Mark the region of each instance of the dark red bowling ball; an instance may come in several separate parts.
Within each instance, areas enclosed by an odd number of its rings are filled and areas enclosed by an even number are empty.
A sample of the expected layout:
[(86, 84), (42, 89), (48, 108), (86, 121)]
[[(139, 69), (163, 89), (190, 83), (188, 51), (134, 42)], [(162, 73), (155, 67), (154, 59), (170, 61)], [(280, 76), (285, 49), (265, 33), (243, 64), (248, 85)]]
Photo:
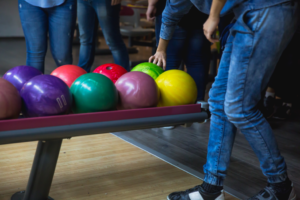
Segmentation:
[(18, 118), (19, 114), (20, 116), (22, 102), (21, 99), (20, 95), (18, 91), (14, 85), (8, 81), (0, 77), (0, 120), (3, 119)]
[(142, 108), (153, 107), (157, 106), (159, 98), (159, 91), (154, 79), (150, 76), (142, 72), (135, 71), (129, 72), (120, 77), (115, 84), (117, 89), (119, 93), (119, 109), (131, 109)]
[(123, 74), (127, 73), (126, 69), (121, 66), (116, 64), (111, 64), (105, 64), (98, 67), (92, 72), (97, 73), (104, 75), (113, 81), (114, 84)]

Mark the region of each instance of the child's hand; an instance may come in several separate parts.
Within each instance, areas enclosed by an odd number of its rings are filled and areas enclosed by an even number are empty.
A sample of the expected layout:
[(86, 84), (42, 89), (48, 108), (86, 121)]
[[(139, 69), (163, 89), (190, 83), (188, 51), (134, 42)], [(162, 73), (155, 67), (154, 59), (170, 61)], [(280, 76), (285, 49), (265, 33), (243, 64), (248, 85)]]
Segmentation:
[(161, 67), (165, 70), (166, 68), (166, 52), (162, 51), (158, 51), (154, 54), (156, 55), (154, 55), (149, 58), (149, 62), (157, 65)]
[(204, 24), (203, 27), (204, 34), (209, 41), (213, 43), (218, 42), (219, 40), (213, 37), (216, 33), (217, 27), (219, 22), (219, 18), (217, 17), (212, 17), (210, 16)]

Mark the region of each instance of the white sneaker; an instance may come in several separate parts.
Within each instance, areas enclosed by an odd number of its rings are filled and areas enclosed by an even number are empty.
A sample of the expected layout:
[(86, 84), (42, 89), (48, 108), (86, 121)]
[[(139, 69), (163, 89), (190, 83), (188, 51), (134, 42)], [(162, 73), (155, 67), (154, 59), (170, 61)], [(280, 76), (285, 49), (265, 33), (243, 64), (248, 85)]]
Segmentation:
[(187, 190), (185, 191), (171, 193), (167, 198), (169, 200), (225, 200), (224, 190), (223, 192), (223, 190), (219, 192), (213, 193), (208, 193), (203, 190), (203, 188), (199, 185), (195, 187)]

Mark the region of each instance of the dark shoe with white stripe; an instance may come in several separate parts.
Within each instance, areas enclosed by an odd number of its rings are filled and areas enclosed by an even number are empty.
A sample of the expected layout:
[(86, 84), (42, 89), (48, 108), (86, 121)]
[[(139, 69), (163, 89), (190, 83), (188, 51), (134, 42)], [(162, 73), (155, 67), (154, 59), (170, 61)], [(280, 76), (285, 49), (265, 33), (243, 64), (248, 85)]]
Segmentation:
[(291, 187), (283, 192), (281, 192), (279, 193), (272, 185), (268, 184), (269, 185), (262, 190), (256, 195), (248, 199), (249, 200), (296, 200), (296, 194), (292, 183)]
[(201, 186), (199, 185), (191, 189), (189, 189), (185, 191), (171, 193), (167, 198), (169, 200), (223, 200), (225, 199), (223, 190), (219, 192), (213, 193), (209, 193), (205, 192)]

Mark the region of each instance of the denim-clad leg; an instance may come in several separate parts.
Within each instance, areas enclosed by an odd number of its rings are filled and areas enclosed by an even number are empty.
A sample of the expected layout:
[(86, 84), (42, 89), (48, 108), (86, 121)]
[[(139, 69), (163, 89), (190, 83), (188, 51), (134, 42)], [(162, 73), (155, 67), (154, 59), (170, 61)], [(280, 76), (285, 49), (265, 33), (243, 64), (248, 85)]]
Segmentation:
[(276, 141), (271, 128), (267, 121), (256, 107), (261, 97), (261, 91), (266, 87), (272, 73), (280, 56), (292, 37), (296, 29), (296, 23), (299, 17), (297, 11), (297, 4), (290, 2), (285, 3), (259, 10), (244, 10), (240, 8), (234, 12), (238, 18), (236, 24), (232, 27), (221, 62), (217, 77), (210, 92), (210, 97), (209, 102), (212, 115), (209, 141), (208, 148), (207, 162), (204, 167), (205, 175), (205, 182), (215, 185), (222, 186), (229, 163), (235, 135), (236, 128), (239, 128), (250, 144), (259, 159), (261, 168), (269, 183), (277, 183), (285, 180), (287, 176), (285, 160), (280, 154)]
[[(185, 63), (187, 68), (187, 72), (192, 76), (196, 83), (198, 91), (197, 100), (204, 100), (205, 91), (206, 87), (206, 83), (210, 61), (210, 43), (205, 37), (202, 29), (198, 29), (194, 30), (190, 29), (186, 29), (179, 26), (177, 26), (174, 33), (172, 38), (169, 42), (167, 50), (167, 63), (166, 70), (174, 69), (178, 69), (183, 59)], [(161, 23), (161, 15), (156, 17), (156, 37), (159, 38), (160, 29)]]
[(130, 71), (129, 64), (129, 55), (125, 44), (122, 38), (122, 36), (120, 32), (120, 17), (119, 12), (120, 14), (121, 5), (119, 4), (120, 5), (111, 6), (111, 0), (93, 0), (93, 6), (97, 14), (99, 23), (103, 33), (105, 40), (111, 51), (114, 59), (115, 63), (120, 65), (124, 67), (127, 71)]
[(95, 48), (96, 28), (99, 26), (96, 26), (96, 13), (91, 3), (87, 1), (83, 0), (79, 0), (77, 1), (78, 11), (77, 9), (78, 17), (78, 21), (80, 37), (80, 48), (79, 61), (78, 65), (84, 69), (88, 72), (90, 72), (90, 70), (94, 61), (95, 53)]
[(96, 35), (95, 28), (95, 21), (97, 16), (103, 32), (105, 40), (109, 47), (112, 53), (115, 63), (122, 66), (129, 71), (129, 57), (127, 49), (120, 32), (119, 19), (120, 5), (111, 6), (111, 0), (78, 0), (78, 18), (80, 37), (80, 44), (81, 42), (80, 53), (79, 66), (83, 68), (89, 72), (94, 60), (94, 54), (95, 50), (94, 43)]
[(184, 60), (186, 64), (187, 70), (188, 73), (192, 76), (196, 83), (198, 90), (197, 100), (204, 100), (207, 81), (208, 73), (211, 57), (211, 52), (210, 48), (211, 44), (206, 38), (202, 29), (197, 29), (199, 30), (193, 30), (189, 31), (187, 36), (188, 40), (186, 42), (186, 49), (185, 47), (186, 52)]
[(51, 51), (55, 61), (58, 66), (66, 64), (72, 64), (72, 47), (73, 33), (75, 28), (76, 12), (76, 0), (66, 0), (66, 2), (61, 5), (50, 8), (42, 8), (32, 5), (28, 3), (23, 0), (19, 0), (19, 9), (20, 17), (26, 41), (27, 54), (27, 58), (26, 65), (34, 67), (38, 69), (42, 72), (44, 72), (44, 66), (45, 56), (47, 51), (48, 31), (49, 29), (49, 35)]
[(48, 17), (46, 12), (41, 8), (32, 5), (28, 3), (24, 0), (18, 0), (19, 13), (23, 30), (25, 36), (26, 44), (27, 56), (26, 61), (26, 65), (34, 67), (38, 69), (42, 72), (44, 72), (44, 63), (45, 57), (47, 50), (47, 44), (48, 22)]
[(62, 5), (51, 8), (45, 9), (49, 17), (49, 32), (50, 48), (54, 59), (58, 67), (59, 66), (68, 64), (72, 64), (72, 45), (74, 33), (76, 22), (76, 17), (77, 13), (76, 10), (77, 4), (76, 0), (66, 0)]

